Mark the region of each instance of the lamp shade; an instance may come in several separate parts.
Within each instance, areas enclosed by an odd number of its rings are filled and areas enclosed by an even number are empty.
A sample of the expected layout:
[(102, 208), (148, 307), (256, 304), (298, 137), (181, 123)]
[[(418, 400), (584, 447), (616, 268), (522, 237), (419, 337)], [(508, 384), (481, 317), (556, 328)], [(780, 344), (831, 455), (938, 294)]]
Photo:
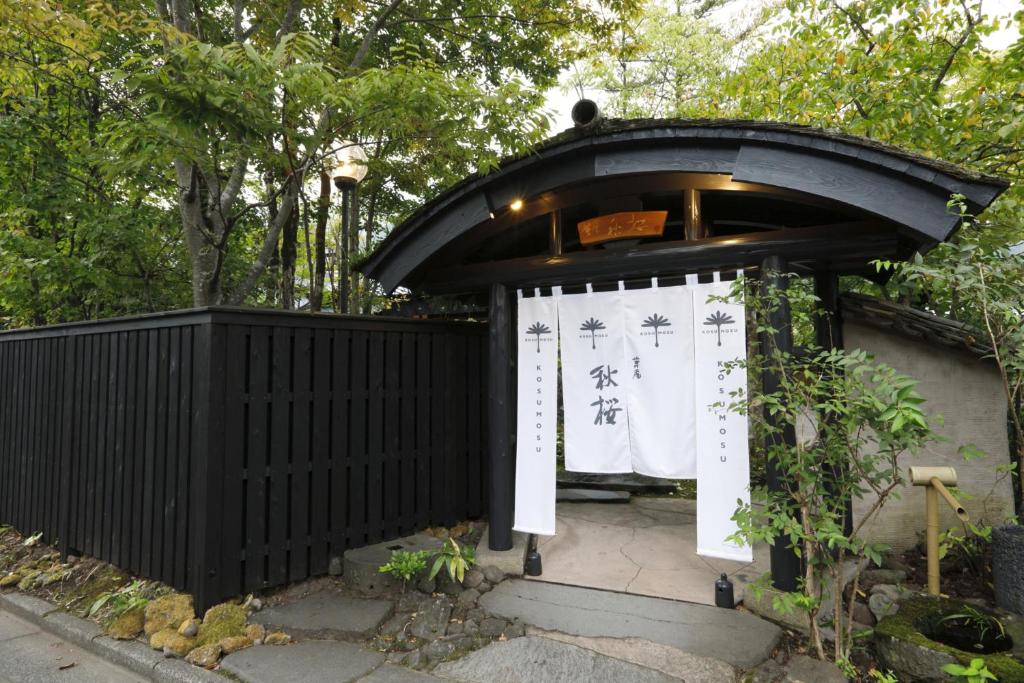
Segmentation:
[(368, 158), (366, 152), (361, 146), (354, 142), (348, 140), (341, 142), (339, 150), (335, 153), (333, 167), (331, 171), (332, 178), (337, 185), (357, 184), (366, 176), (368, 169), (366, 163)]

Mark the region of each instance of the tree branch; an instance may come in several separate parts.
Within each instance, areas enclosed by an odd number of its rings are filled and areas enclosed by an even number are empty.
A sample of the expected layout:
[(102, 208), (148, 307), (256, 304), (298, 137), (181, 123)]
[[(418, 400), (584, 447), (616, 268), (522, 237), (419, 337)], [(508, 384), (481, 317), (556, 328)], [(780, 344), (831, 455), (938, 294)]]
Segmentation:
[(275, 35), (275, 44), (279, 42), (284, 36), (291, 32), (302, 5), (302, 0), (290, 0), (286, 8), (285, 13), (279, 28)]
[(242, 283), (237, 287), (229, 298), (229, 305), (241, 305), (262, 276), (277, 248), (279, 238), (285, 223), (291, 216), (298, 192), (299, 181), (297, 173), (288, 180), (288, 188), (284, 194), (283, 200), (277, 215), (272, 222), (259, 254)]
[(227, 183), (220, 196), (220, 210), (222, 214), (227, 214), (238, 195), (247, 172), (249, 156), (247, 147), (243, 145), (243, 147), (239, 150), (236, 162), (228, 179)]
[(392, 0), (377, 18), (365, 35), (362, 42), (349, 66), (350, 70), (355, 70), (360, 68), (368, 55), (371, 47), (379, 32), (389, 17), (398, 7), (403, 0)]

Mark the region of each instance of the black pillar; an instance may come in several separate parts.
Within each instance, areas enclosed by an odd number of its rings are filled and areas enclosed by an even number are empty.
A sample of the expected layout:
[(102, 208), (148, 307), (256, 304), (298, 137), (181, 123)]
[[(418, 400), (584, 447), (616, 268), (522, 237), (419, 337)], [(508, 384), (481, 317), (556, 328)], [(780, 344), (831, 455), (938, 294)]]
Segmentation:
[[(801, 560), (788, 545), (790, 541), (785, 537), (777, 537), (771, 545), (770, 562), (774, 586), (780, 590), (793, 591), (797, 589), (797, 580), (801, 573)], [(763, 353), (770, 353), (774, 347), (781, 352), (793, 353), (793, 343), (791, 315), (788, 301), (783, 295), (778, 305), (769, 314), (768, 325), (776, 331), (772, 334), (762, 333), (760, 342)], [(770, 286), (783, 293), (787, 284), (785, 273), (787, 265), (784, 259), (778, 256), (768, 256), (761, 264), (763, 292), (767, 292)], [(766, 458), (766, 478), (768, 488), (772, 491), (783, 491), (786, 477), (774, 461)], [(780, 379), (775, 373), (765, 372), (763, 379), (764, 393), (773, 393), (780, 388)], [(776, 438), (787, 444), (796, 444), (795, 428), (788, 424)], [(772, 420), (771, 416), (765, 415), (765, 420)], [(765, 443), (766, 449), (773, 444)]]
[(509, 550), (513, 547), (512, 534), (513, 517), (514, 457), (511, 439), (515, 393), (511, 370), (514, 365), (512, 338), (512, 302), (506, 287), (501, 284), (492, 284), (490, 295), (489, 318), (488, 433), (489, 477), (489, 547), (493, 550)]
[[(815, 294), (819, 301), (821, 312), (815, 319), (816, 344), (825, 350), (843, 349), (842, 323), (839, 308), (839, 290), (838, 275), (831, 271), (816, 271), (814, 276)], [(852, 520), (852, 499), (846, 497), (845, 505), (844, 534), (852, 534), (853, 527)], [(832, 420), (835, 416), (828, 414), (821, 414), (818, 419), (825, 420)], [(842, 472), (836, 472), (835, 477), (839, 476)]]

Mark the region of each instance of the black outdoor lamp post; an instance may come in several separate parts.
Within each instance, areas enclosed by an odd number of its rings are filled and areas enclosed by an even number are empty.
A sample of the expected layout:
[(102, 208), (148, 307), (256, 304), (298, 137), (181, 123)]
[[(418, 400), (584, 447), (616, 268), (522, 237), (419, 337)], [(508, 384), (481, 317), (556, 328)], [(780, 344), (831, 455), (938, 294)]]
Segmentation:
[(339, 261), (338, 278), (338, 312), (348, 313), (355, 288), (355, 279), (350, 266), (352, 258), (358, 248), (358, 216), (357, 187), (366, 175), (368, 169), (366, 163), (368, 158), (362, 146), (350, 141), (342, 141), (340, 150), (335, 154), (335, 165), (331, 172), (332, 179), (342, 198), (342, 223), (336, 246)]

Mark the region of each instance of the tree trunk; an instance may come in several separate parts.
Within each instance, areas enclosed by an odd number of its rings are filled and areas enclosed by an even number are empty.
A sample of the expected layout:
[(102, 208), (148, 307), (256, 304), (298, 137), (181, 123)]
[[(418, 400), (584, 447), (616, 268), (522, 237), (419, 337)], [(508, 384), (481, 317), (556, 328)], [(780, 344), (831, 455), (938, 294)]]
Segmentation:
[(315, 313), (322, 310), (326, 264), (326, 230), (329, 214), (331, 190), (331, 179), (327, 173), (321, 171), (320, 180), (320, 193), (318, 202), (315, 233), (315, 251), (312, 286), (310, 292), (310, 310)]
[(295, 277), (297, 250), (298, 222), (298, 203), (292, 206), (291, 212), (285, 221), (282, 233), (281, 251), (282, 297), (282, 308), (286, 310), (293, 310), (295, 306)]

